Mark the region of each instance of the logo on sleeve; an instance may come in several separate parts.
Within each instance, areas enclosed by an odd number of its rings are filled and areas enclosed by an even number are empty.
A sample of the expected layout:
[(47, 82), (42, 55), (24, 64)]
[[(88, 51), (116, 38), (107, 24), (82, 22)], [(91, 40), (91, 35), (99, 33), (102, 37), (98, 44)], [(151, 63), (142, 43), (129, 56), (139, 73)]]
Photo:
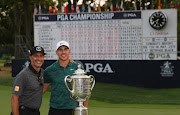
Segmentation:
[(19, 91), (19, 86), (15, 86), (14, 90), (17, 91)]

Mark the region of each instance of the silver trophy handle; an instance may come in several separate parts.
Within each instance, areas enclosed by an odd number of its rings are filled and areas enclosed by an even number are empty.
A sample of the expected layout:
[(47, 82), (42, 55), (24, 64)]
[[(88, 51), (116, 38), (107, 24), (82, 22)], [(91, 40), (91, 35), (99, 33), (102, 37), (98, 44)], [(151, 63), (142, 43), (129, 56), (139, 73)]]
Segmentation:
[[(64, 81), (65, 85), (68, 90), (68, 91), (72, 93), (72, 92), (69, 88), (67, 84), (67, 81), (70, 82), (72, 81), (71, 77), (69, 75), (65, 77)], [(69, 77), (69, 78), (68, 79), (68, 77)]]
[(92, 81), (93, 83), (91, 87), (91, 92), (95, 84), (95, 79), (93, 75), (90, 75), (90, 76), (92, 79), (91, 83)]

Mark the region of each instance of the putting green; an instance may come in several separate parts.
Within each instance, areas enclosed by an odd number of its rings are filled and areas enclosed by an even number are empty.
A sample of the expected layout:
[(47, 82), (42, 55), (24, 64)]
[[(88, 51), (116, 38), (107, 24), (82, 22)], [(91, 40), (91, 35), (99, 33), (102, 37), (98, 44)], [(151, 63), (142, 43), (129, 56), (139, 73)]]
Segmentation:
[[(165, 105), (147, 104), (114, 104), (108, 103), (92, 100), (90, 100), (89, 103), (89, 114), (92, 115), (179, 115), (180, 113), (180, 105)], [(4, 86), (0, 86), (0, 111), (1, 115), (9, 115), (11, 111), (11, 100), (10, 102), (11, 96), (11, 92), (12, 88), (10, 87)], [(43, 95), (43, 101), (42, 105), (40, 109), (41, 113), (41, 115), (46, 115), (48, 114), (49, 106), (49, 100), (50, 94), (51, 93), (47, 92)]]

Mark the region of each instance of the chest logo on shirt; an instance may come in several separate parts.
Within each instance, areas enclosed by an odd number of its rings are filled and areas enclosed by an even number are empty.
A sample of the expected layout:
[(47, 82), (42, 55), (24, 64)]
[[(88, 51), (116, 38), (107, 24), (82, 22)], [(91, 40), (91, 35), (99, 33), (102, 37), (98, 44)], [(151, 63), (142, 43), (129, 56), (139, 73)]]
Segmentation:
[(15, 86), (14, 90), (17, 91), (19, 91), (19, 86)]

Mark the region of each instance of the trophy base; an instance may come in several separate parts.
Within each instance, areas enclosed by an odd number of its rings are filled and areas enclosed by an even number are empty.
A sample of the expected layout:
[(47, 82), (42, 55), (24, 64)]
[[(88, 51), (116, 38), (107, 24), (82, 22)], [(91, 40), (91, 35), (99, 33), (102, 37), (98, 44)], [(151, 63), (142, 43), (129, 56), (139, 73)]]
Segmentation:
[(75, 115), (88, 115), (88, 108), (84, 107), (76, 107), (73, 112), (74, 114)]

